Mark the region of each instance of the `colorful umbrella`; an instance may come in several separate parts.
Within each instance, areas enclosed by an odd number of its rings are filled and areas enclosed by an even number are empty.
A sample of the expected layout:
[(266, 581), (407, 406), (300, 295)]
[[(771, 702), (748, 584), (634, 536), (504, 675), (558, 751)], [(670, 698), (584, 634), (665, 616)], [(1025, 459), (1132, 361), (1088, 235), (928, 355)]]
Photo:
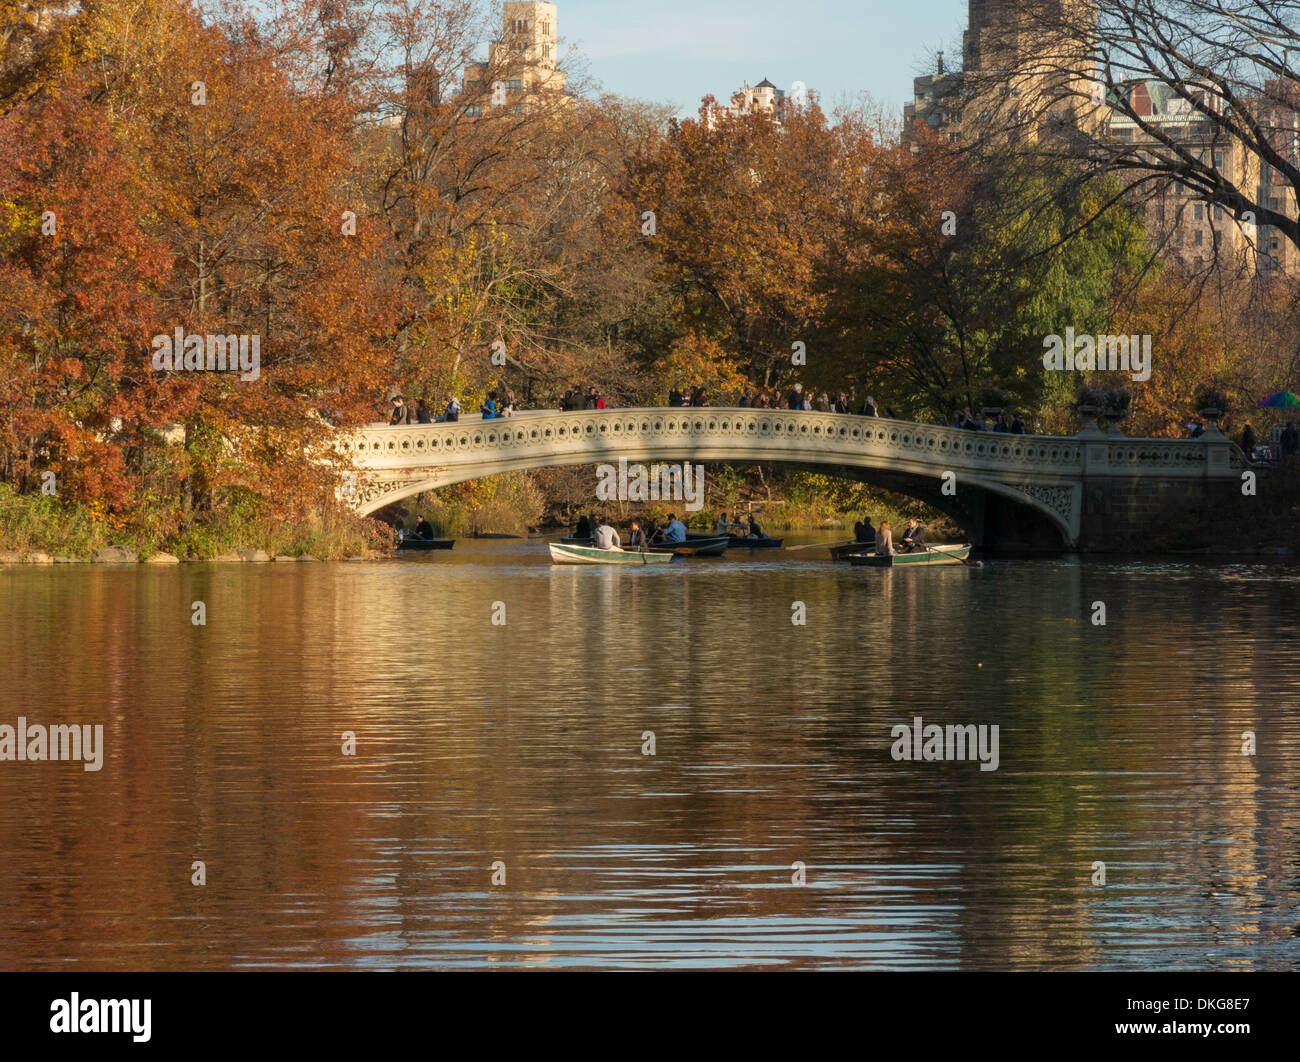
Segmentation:
[(1290, 391), (1284, 391), (1269, 396), (1258, 403), (1256, 408), (1271, 408), (1294, 409), (1300, 408), (1300, 398)]

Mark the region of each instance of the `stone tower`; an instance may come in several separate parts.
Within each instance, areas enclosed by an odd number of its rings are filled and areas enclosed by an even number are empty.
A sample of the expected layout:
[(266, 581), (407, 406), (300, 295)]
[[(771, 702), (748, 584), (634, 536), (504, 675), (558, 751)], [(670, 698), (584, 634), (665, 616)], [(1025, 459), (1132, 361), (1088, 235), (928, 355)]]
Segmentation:
[(554, 69), (556, 64), (557, 36), (557, 4), (543, 0), (508, 0), (503, 6), (503, 43), (521, 53), (523, 61), (530, 67)]

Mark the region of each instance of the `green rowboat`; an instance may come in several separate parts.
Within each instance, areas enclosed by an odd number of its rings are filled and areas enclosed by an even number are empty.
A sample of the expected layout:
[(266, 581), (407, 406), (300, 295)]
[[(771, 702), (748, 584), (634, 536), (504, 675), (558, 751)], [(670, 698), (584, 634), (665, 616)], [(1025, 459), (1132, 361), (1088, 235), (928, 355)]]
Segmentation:
[(681, 556), (719, 556), (724, 554), (730, 544), (728, 536), (688, 536), (687, 541), (679, 543), (661, 543), (652, 545), (647, 548), (653, 552), (666, 552)]
[(594, 547), (548, 543), (553, 564), (624, 564), (628, 565), (665, 564), (673, 560), (674, 554), (670, 552), (658, 553), (627, 550), (603, 550)]
[(972, 548), (970, 544), (948, 545), (930, 546), (924, 552), (896, 554), (892, 556), (878, 556), (873, 553), (849, 555), (847, 559), (855, 566), (889, 567), (919, 565), (949, 565), (960, 564), (968, 558)]

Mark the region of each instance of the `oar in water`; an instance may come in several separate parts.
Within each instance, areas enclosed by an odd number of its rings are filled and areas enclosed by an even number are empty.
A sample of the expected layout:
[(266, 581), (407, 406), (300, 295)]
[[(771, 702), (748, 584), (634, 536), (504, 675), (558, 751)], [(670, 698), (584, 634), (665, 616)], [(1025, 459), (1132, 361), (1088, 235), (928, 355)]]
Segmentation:
[[(972, 562), (965, 558), (956, 557), (963, 565), (975, 568), (980, 568), (983, 566), (982, 562)], [(932, 552), (939, 553), (944, 552), (934, 548), (927, 543), (926, 546), (927, 552)]]
[(834, 543), (812, 543), (800, 545), (783, 547), (788, 551), (794, 551), (812, 548), (837, 548), (842, 546), (858, 544), (851, 541), (850, 542)]

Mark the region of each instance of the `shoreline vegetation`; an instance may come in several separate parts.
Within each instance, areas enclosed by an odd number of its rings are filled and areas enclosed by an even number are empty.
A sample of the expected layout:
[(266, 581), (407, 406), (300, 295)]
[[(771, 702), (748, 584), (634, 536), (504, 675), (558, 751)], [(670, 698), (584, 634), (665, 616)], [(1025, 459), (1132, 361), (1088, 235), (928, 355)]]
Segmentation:
[[(777, 473), (771, 481), (732, 469), (721, 469), (709, 502), (696, 513), (684, 513), (682, 503), (594, 503), (582, 488), (582, 470), (564, 469), (497, 476), (409, 498), (380, 512), (387, 519), (366, 518), (326, 505), (295, 520), (274, 519), (235, 506), (181, 535), (147, 537), (120, 527), (89, 507), (34, 494), (20, 494), (0, 483), (0, 564), (228, 562), (377, 559), (396, 554), (396, 527), (411, 529), (420, 514), (430, 522), (437, 537), (462, 538), (502, 534), (516, 537), (568, 533), (581, 513), (603, 512), (621, 528), (632, 520), (663, 519), (676, 511), (693, 531), (710, 531), (721, 514), (753, 513), (766, 533), (846, 531), (864, 514), (900, 526), (911, 516), (922, 520), (934, 540), (965, 541), (960, 525), (923, 503), (863, 485), (803, 472)], [(1260, 470), (1259, 490), (1275, 503), (1266, 514), (1248, 498), (1228, 497), (1209, 522), (1196, 510), (1172, 512), (1152, 523), (1144, 556), (1295, 557), (1300, 551), (1300, 485), (1285, 469)]]

